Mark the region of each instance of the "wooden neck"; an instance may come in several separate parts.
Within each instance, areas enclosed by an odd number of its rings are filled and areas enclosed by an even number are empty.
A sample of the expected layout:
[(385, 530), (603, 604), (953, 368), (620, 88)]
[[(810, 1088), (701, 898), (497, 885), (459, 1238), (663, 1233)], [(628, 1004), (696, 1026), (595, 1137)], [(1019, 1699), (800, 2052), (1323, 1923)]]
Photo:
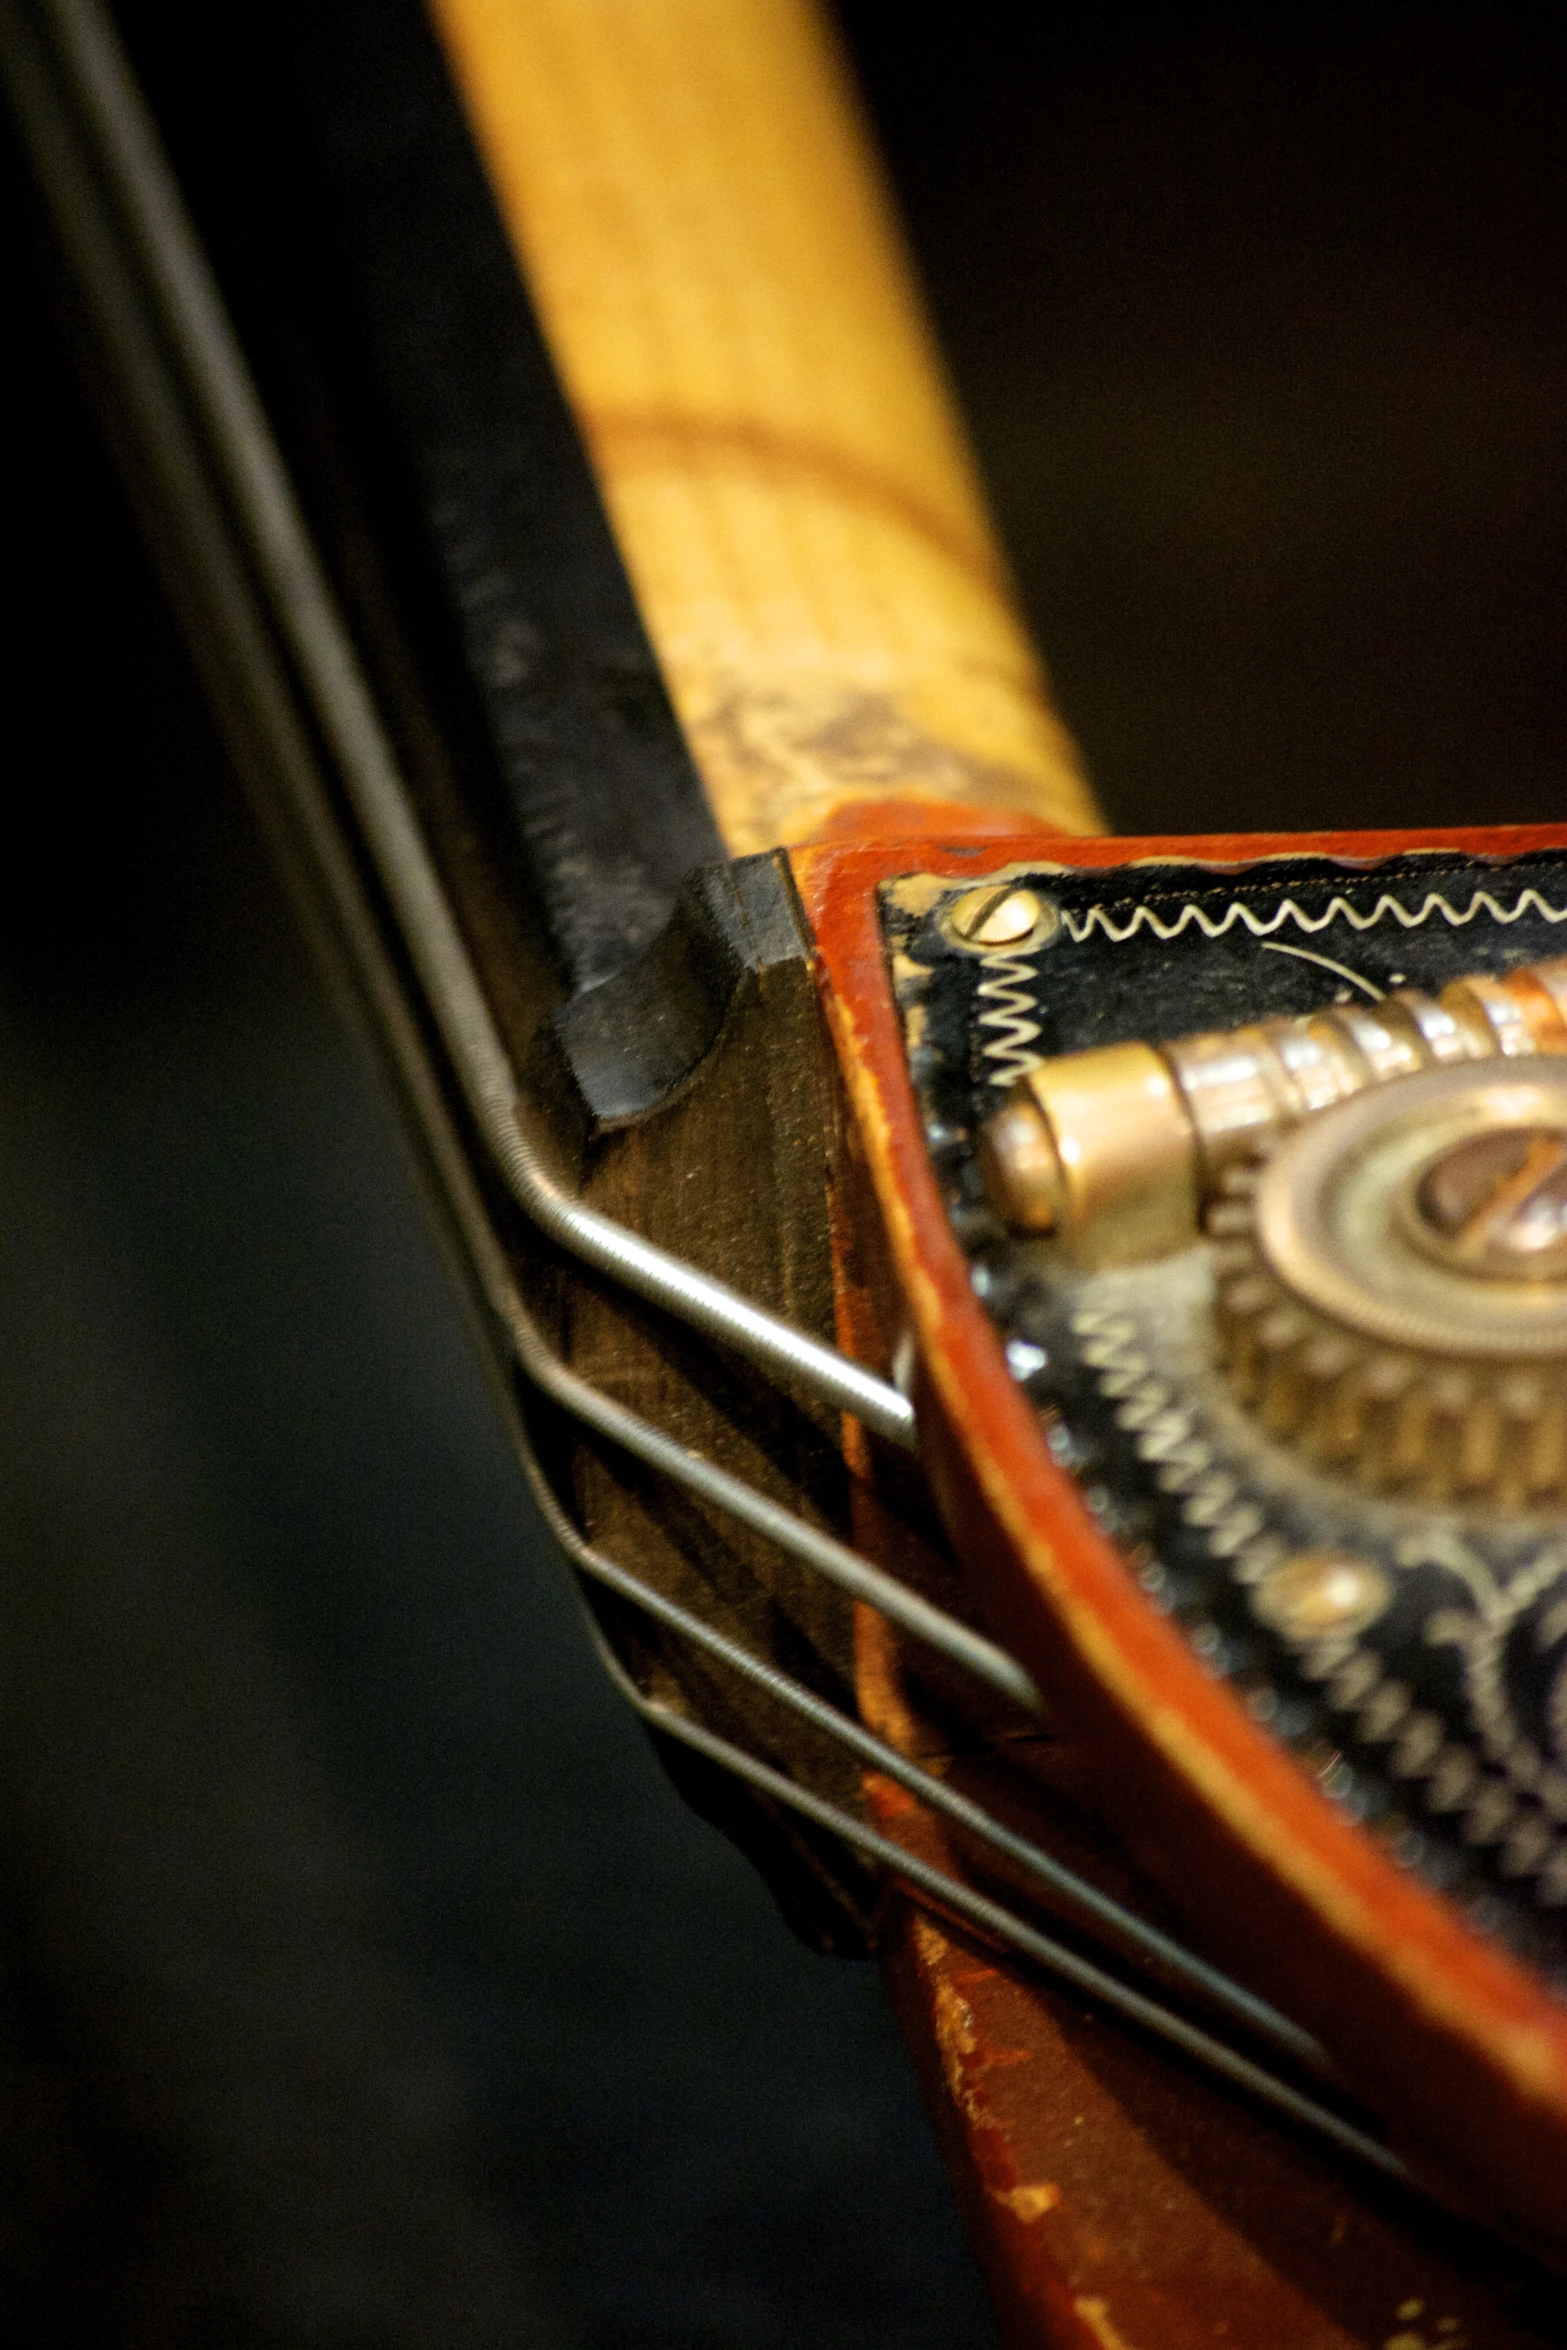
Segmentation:
[(1097, 812), (1021, 624), (892, 214), (832, 39), (811, 0), (430, 0), (501, 210), (595, 463), (619, 543), (728, 848), (738, 855), (841, 828), (850, 805), (898, 800), (1006, 809), (1070, 830), (1096, 829)]

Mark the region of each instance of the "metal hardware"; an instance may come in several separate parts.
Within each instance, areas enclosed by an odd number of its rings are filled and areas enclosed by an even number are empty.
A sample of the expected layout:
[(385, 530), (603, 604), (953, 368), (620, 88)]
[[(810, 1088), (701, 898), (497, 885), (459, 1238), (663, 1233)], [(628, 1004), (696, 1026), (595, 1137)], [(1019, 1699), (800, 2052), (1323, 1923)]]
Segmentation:
[[(577, 1568), (762, 1688), (854, 1753), (862, 1762), (906, 1788), (929, 1807), (1023, 1868), (1122, 1955), (1174, 1984), (1291, 2063), (1324, 2077), (1332, 2076), (1332, 2064), (1318, 2041), (1276, 2010), (994, 1818), (991, 1814), (798, 1682), (585, 1543), (531, 1458), (529, 1480), (552, 1532)], [(673, 1710), (638, 1693), (638, 1707), (664, 1721)]]
[[(922, 873), (883, 885), (880, 920), (908, 1065), (933, 1170), (976, 1293), (1056, 1460), (1130, 1557), (1142, 1592), (1276, 1745), (1318, 1781), (1324, 1800), (1554, 1992), (1567, 1985), (1567, 1778), (1550, 1738), (1567, 1643), (1567, 1565), (1557, 1539), (1567, 1418), (1561, 1371), (1509, 1357), (1465, 1361), (1461, 1332), (1523, 1290), (1549, 1320), (1561, 1280), (1516, 1281), (1445, 1266), (1412, 1237), (1399, 1247), (1400, 1273), (1464, 1283), (1434, 1333), (1448, 1360), (1415, 1359), (1341, 1317), (1318, 1316), (1251, 1242), (1255, 1164), (1226, 1170), (1202, 1241), (1146, 1262), (1087, 1268), (1059, 1243), (1006, 1233), (977, 1198), (976, 1139), (1042, 1041), (1081, 1053), (1145, 1001), (1145, 1033), (1227, 1028), (1237, 1001), (1287, 1021), (1325, 982), (1273, 952), (1287, 924), (1314, 941), (1335, 924), (1364, 941), (1365, 1001), (1385, 1011), (1378, 981), (1441, 992), (1482, 962), (1536, 1046), (1552, 1035), (1551, 973), (1567, 918), (1567, 863), (1558, 849), (1481, 862), (1420, 851), (1364, 867), (1285, 856), (1235, 870), (1169, 862), (1116, 875), (1036, 869), (1062, 910), (1058, 944), (1007, 975), (1004, 1023), (991, 962), (962, 954), (941, 926), (952, 880)], [(1567, 1058), (1535, 1052), (1471, 1056), (1327, 1103), (1276, 1144), (1277, 1162), (1329, 1145), (1339, 1171), (1316, 1196), (1367, 1204), (1363, 1180), (1397, 1205), (1457, 1136), (1433, 1130), (1402, 1171), (1339, 1150), (1352, 1123), (1363, 1141), (1441, 1084), (1535, 1099), (1530, 1132), (1564, 1122), (1538, 1099), (1567, 1067)], [(1394, 1253), (1374, 1246), (1355, 1255), (1355, 1291), (1386, 1290)], [(1215, 1342), (1215, 1307), (1248, 1325), (1226, 1375)], [(1246, 1347), (1258, 1358), (1254, 1388), (1239, 1358)], [(1035, 884), (1035, 867), (995, 877)]]
[(1318, 1549), (1289, 1554), (1261, 1575), (1255, 1587), (1254, 1605), (1260, 1620), (1299, 1643), (1353, 1638), (1373, 1625), (1392, 1601), (1395, 1586), (1379, 1565), (1342, 1550)]
[(1192, 1117), (1171, 1068), (1159, 1052), (1144, 1044), (1128, 1043), (1047, 1061), (1025, 1078), (981, 1133), (981, 1164), (991, 1201), (1013, 1226), (1038, 1234), (1059, 1231), (1073, 1255), (1098, 1263), (1135, 1262), (1189, 1245), (1197, 1226), (1198, 1194)]
[(1217, 1275), (1216, 1320), (1232, 1385), (1269, 1431), (1366, 1483), (1432, 1501), (1486, 1499), (1513, 1508), (1558, 1504), (1567, 1486), (1567, 1283), (1562, 1279), (1561, 1170), (1567, 1158), (1567, 1059), (1554, 1057), (1440, 1069), (1353, 1097), (1297, 1128), (1255, 1169), (1233, 1170), (1208, 1219)]
[[(1567, 1053), (1567, 960), (1555, 959), (1501, 976), (1471, 975), (1450, 983), (1436, 1000), (1406, 989), (1372, 1006), (1352, 1004), (1157, 1044), (1129, 1043), (1043, 1059), (1025, 1072), (982, 1136), (981, 1163), (992, 1207), (1016, 1231), (1056, 1234), (1073, 1261), (1091, 1267), (1133, 1262), (1191, 1245), (1203, 1204), (1213, 1197), (1226, 1172), (1315, 1114), (1396, 1078), (1489, 1060)], [(976, 886), (953, 910), (986, 895)]]
[(953, 1909), (1057, 1978), (1196, 2061), (1203, 2067), (1378, 2173), (1405, 2186), (1419, 2185), (1392, 2149), (1329, 2107), (1037, 1929), (947, 1871), (930, 1864), (697, 1723), (642, 1695), (593, 1625), (589, 1627), (610, 1678), (642, 1717), (818, 1823), (919, 1890)]
[(1416, 1247), (1467, 1272), (1503, 1280), (1540, 1279), (1567, 1272), (1567, 1134), (1552, 1127), (1514, 1127), (1457, 1142), (1418, 1173), (1397, 1202), (1399, 1221)]
[(947, 1656), (950, 1661), (1027, 1711), (1040, 1711), (1039, 1693), (1023, 1667), (999, 1647), (945, 1611), (935, 1607), (859, 1554), (690, 1450), (635, 1413), (602, 1394), (552, 1353), (518, 1299), (510, 1309), (511, 1336), (519, 1363), (533, 1384), (576, 1418), (604, 1434), (653, 1468), (747, 1525), (808, 1566), (836, 1588), (873, 1607), (903, 1631)]
[[(35, 164), (98, 327), (113, 354), (160, 516), (171, 528), (177, 582), (204, 623), (204, 655), (234, 731), (267, 774), (270, 818), (329, 957), (350, 974), (431, 1160), (480, 1304), (530, 1383), (653, 1466), (728, 1509), (985, 1681), (1027, 1703), (1033, 1688), (1016, 1662), (864, 1560), (689, 1452), (559, 1364), (529, 1321), (474, 1180), (417, 1018), (389, 957), (361, 877), (341, 836), (268, 619), (293, 653), (320, 736), (336, 757), (468, 1102), (520, 1202), (553, 1239), (648, 1300), (903, 1444), (912, 1441), (912, 1412), (898, 1391), (563, 1193), (527, 1136), (516, 1081), (409, 805), (386, 738), (297, 512), (276, 450), (112, 28), (92, 0), (42, 0), (58, 55), (50, 59), (9, 4), (0, 14), (5, 69)], [(1405, 2178), (1397, 2156), (1351, 2121), (997, 1902), (638, 1689), (593, 1627), (608, 1672), (643, 1717), (827, 1828), (898, 1876), (1081, 1991), (1383, 2175)], [(1326, 2062), (1311, 2037), (797, 1684), (589, 1548), (527, 1454), (528, 1471), (552, 1529), (576, 1565), (756, 1681), (961, 1827), (1022, 1865), (1099, 1933), (1292, 2064), (1320, 2071)], [(147, 289), (155, 294), (159, 333), (147, 326)]]
[(1059, 913), (1035, 891), (1002, 883), (985, 884), (965, 892), (947, 910), (945, 921), (949, 936), (964, 949), (983, 954), (1004, 948), (1022, 952), (1043, 945), (1059, 928)]

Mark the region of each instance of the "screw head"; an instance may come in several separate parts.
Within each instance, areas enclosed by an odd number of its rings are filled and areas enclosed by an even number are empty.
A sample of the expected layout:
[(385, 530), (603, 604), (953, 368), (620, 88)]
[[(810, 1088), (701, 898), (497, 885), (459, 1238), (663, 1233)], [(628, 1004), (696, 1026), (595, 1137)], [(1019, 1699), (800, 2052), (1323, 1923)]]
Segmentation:
[(945, 911), (945, 927), (955, 943), (979, 953), (1042, 943), (1060, 926), (1057, 910), (1033, 890), (1003, 882), (978, 885), (962, 893)]
[(1413, 1237), (1446, 1261), (1483, 1277), (1521, 1279), (1560, 1276), (1567, 1268), (1567, 1132), (1547, 1126), (1518, 1126), (1472, 1135), (1446, 1149), (1418, 1175), (1411, 1194)]

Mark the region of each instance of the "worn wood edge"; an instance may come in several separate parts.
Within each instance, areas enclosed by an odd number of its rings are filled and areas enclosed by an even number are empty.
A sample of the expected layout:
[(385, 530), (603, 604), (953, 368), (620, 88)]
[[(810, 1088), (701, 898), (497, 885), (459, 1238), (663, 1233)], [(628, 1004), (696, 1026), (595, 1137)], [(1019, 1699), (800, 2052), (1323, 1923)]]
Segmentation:
[(1118, 1759), (1113, 1796), (1134, 1839), (1152, 1820), (1182, 1857), (1188, 1902), (1223, 1905), (1233, 1946), (1250, 1973), (1329, 2040), (1447, 2168), (1482, 2203), (1559, 2242), (1567, 2227), (1567, 2021), (1541, 1985), (1336, 1815), (1297, 1766), (1252, 1723), (1232, 1693), (1208, 1679), (1177, 1633), (1143, 1604), (1124, 1565), (1051, 1461), (967, 1280), (923, 1147), (882, 959), (873, 898), (876, 881), (910, 869), (962, 874), (1028, 860), (1108, 867), (1160, 857), (1239, 865), (1273, 853), (1340, 855), (1370, 862), (1418, 847), (1500, 858), (1567, 842), (1562, 828), (1537, 826), (1409, 833), (1213, 836), (1177, 840), (1071, 841), (1043, 830), (988, 840), (798, 851), (793, 868), (818, 941), (824, 992), (855, 1117), (921, 1348), (926, 1427), (949, 1520), (965, 1528), (965, 1552), (1007, 1620), (1023, 1656), (1071, 1721)]
[(428, 0), (501, 213), (592, 456), (625, 562), (727, 845), (737, 854), (814, 835), (847, 799), (945, 799), (1088, 830), (1099, 818), (1021, 622), (899, 232), (837, 44), (815, 0)]
[[(1209, 2350), (1217, 2340), (1263, 2349), (1309, 2343), (1312, 2350), (1542, 2350), (1559, 2339), (1557, 2283), (1438, 2209), (1361, 2176), (1318, 2146), (1048, 1985), (943, 1916), (911, 1910), (904, 1935), (885, 1949), (881, 1966), (1011, 2350), (1112, 2341), (1119, 2350)], [(879, 1808), (872, 1809), (880, 1827), (939, 1864), (947, 1857), (928, 1820)]]

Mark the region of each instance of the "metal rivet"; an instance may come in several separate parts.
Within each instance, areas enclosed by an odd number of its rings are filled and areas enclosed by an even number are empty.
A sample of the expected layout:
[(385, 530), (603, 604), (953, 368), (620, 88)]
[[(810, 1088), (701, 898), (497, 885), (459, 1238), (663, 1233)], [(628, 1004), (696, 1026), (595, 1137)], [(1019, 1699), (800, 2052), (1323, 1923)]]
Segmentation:
[(1253, 1604), (1262, 1620), (1291, 1639), (1303, 1641), (1352, 1636), (1366, 1629), (1385, 1609), (1393, 1595), (1389, 1577), (1375, 1564), (1344, 1552), (1326, 1549), (1300, 1552), (1280, 1563), (1256, 1585)]

